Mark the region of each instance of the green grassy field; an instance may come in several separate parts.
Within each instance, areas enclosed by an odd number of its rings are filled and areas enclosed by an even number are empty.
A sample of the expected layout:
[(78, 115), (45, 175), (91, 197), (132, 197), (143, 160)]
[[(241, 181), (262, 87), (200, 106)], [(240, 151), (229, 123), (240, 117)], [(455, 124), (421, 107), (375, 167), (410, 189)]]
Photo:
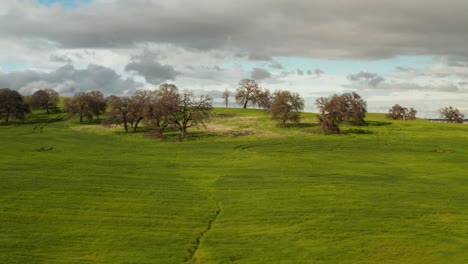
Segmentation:
[(215, 115), (203, 130), (192, 129), (190, 139), (181, 142), (148, 138), (139, 133), (126, 135), (117, 130), (94, 125), (79, 125), (64, 121), (48, 122), (50, 117), (42, 116), (29, 124), (0, 126), (0, 263), (468, 263), (468, 126), (433, 123), (421, 120), (410, 122), (385, 120), (381, 114), (369, 114), (367, 127), (343, 127), (347, 133), (339, 136), (318, 134), (314, 114), (305, 114), (302, 124), (280, 127), (260, 110), (215, 109)]

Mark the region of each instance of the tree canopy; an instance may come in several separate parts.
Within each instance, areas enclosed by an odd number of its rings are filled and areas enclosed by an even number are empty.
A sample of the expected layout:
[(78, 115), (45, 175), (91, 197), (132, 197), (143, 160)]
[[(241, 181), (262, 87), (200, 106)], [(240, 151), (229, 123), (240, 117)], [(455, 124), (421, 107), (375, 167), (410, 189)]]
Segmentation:
[(280, 120), (285, 125), (286, 121), (299, 122), (300, 120), (300, 113), (304, 108), (304, 100), (300, 97), (298, 93), (292, 93), (288, 91), (275, 91), (273, 94), (273, 98), (270, 109), (272, 114), (272, 118)]
[(387, 112), (386, 118), (396, 120), (412, 120), (416, 119), (416, 115), (417, 111), (415, 110), (416, 109), (403, 107), (397, 104), (396, 104), (391, 108), (390, 108), (388, 114)]
[(33, 93), (31, 97), (29, 99), (29, 103), (32, 109), (35, 110), (39, 109), (44, 110), (48, 113), (53, 109), (57, 109), (57, 105), (59, 101), (59, 93), (52, 89), (45, 89), (43, 90), (39, 90)]
[(449, 107), (445, 107), (439, 110), (441, 118), (445, 119), (447, 122), (452, 123), (463, 123), (464, 119), (464, 115), (458, 110), (460, 109), (450, 106)]
[(20, 119), (24, 118), (25, 114), (30, 113), (30, 109), (29, 105), (25, 103), (22, 95), (17, 91), (6, 88), (0, 88), (0, 119), (3, 119), (8, 124), (11, 119)]
[(84, 117), (88, 118), (88, 120), (92, 120), (94, 115), (95, 118), (96, 116), (96, 120), (99, 120), (99, 116), (105, 112), (106, 108), (106, 101), (101, 91), (91, 91), (89, 92), (80, 92), (75, 94), (73, 98), (68, 98), (64, 100), (64, 111), (68, 114), (68, 118), (72, 118), (78, 115), (80, 123), (83, 122)]
[(241, 108), (247, 108), (247, 106), (260, 107), (265, 108), (269, 108), (270, 96), (270, 92), (266, 89), (261, 89), (258, 85), (256, 81), (251, 79), (244, 79), (239, 82), (235, 97), (237, 103), (243, 107)]
[(318, 117), (322, 132), (333, 132), (340, 133), (339, 124), (344, 123), (353, 123), (359, 125), (361, 125), (365, 123), (364, 119), (367, 112), (367, 105), (360, 95), (354, 92), (350, 93), (345, 93), (340, 95), (336, 94), (329, 97), (321, 97), (316, 100), (316, 105), (319, 109), (320, 113)]

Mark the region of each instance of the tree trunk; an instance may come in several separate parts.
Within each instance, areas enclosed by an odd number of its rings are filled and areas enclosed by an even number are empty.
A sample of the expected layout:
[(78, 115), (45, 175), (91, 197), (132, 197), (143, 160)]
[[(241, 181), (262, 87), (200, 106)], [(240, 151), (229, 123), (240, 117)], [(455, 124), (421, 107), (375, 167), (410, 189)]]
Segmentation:
[(243, 106), (244, 110), (245, 108), (246, 110), (247, 106), (248, 101), (246, 100)]
[(125, 133), (128, 133), (128, 123), (126, 117), (124, 117), (123, 120)]
[(185, 138), (187, 134), (187, 132), (186, 128), (182, 127), (184, 128), (179, 129), (181, 130), (181, 136), (179, 137), (184, 138)]
[(5, 115), (5, 121), (7, 125), (9, 121), (9, 118), (10, 114), (8, 110), (7, 111)]
[(136, 120), (134, 127), (133, 128), (133, 132), (136, 132), (139, 122), (144, 118), (140, 117)]

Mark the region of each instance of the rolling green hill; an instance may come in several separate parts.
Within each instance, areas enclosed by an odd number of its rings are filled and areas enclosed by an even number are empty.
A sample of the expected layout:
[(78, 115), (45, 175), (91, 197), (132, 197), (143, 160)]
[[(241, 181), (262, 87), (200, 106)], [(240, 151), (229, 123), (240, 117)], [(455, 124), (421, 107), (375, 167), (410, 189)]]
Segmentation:
[(215, 114), (203, 130), (191, 129), (189, 139), (177, 143), (170, 135), (166, 140), (148, 138), (139, 133), (124, 135), (119, 128), (105, 128), (98, 125), (80, 125), (45, 116), (25, 124), (0, 127), (0, 263), (468, 263), (468, 125), (432, 123), (427, 121), (388, 121), (380, 114), (368, 114), (368, 125), (360, 127), (344, 127), (344, 135), (323, 135), (318, 133), (314, 114), (305, 114), (301, 124), (282, 127), (259, 110), (215, 109)]

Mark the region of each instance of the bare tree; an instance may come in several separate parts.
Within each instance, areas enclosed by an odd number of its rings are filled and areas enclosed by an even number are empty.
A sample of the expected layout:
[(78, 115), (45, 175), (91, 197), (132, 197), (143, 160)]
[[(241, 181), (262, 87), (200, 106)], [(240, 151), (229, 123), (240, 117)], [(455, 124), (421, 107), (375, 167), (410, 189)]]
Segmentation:
[(396, 104), (390, 109), (386, 116), (386, 118), (390, 119), (399, 120), (412, 120), (416, 119), (416, 115), (417, 111), (415, 109), (411, 108), (409, 109)]
[(416, 118), (417, 111), (413, 108), (410, 108), (407, 113), (407, 120), (415, 120)]
[(256, 106), (257, 106), (264, 109), (271, 109), (271, 105), (273, 100), (273, 97), (268, 89), (260, 89), (255, 92), (255, 102)]
[(229, 99), (230, 93), (228, 89), (226, 88), (222, 95), (222, 97), (224, 101), (226, 108), (228, 108)]
[(79, 122), (82, 123), (84, 118), (85, 117), (91, 120), (93, 115), (92, 111), (89, 105), (89, 95), (84, 92), (80, 92), (75, 94), (73, 98), (66, 98), (64, 101), (64, 110), (67, 114), (67, 118), (73, 118), (76, 116), (80, 117), (79, 118)]
[(340, 132), (338, 124), (343, 123), (349, 123), (349, 122), (360, 125), (364, 123), (364, 119), (367, 111), (366, 108), (367, 106), (365, 102), (357, 93), (354, 92), (350, 93), (345, 93), (341, 95), (336, 94), (329, 97), (321, 97), (316, 100), (316, 104), (320, 111), (320, 115), (318, 117), (322, 131), (327, 132)]
[(22, 95), (17, 91), (6, 88), (0, 88), (0, 118), (5, 120), (5, 122), (7, 125), (12, 118), (17, 119), (23, 119), (26, 113), (30, 113), (29, 105), (25, 103)]
[(49, 114), (50, 110), (55, 108), (56, 110), (59, 99), (59, 93), (52, 89), (45, 89), (43, 90), (39, 90), (33, 93), (31, 97), (29, 99), (29, 105), (30, 103), (32, 109), (36, 110), (37, 109), (41, 109), (45, 110)]
[(258, 106), (263, 107), (266, 102), (267, 94), (269, 97), (269, 92), (261, 90), (255, 80), (249, 79), (244, 79), (239, 82), (239, 86), (236, 93), (235, 98), (238, 104), (242, 105), (243, 108), (247, 108), (248, 105), (253, 106)]
[(293, 122), (300, 122), (300, 113), (304, 107), (304, 100), (296, 93), (292, 93), (288, 91), (274, 91), (273, 98), (270, 109), (274, 119), (279, 119), (284, 124), (289, 120)]
[(130, 108), (131, 100), (129, 97), (120, 97), (112, 95), (107, 98), (110, 106), (110, 110), (107, 114), (107, 118), (106, 123), (111, 124), (122, 124), (126, 133), (129, 131), (129, 127), (130, 119), (132, 119), (129, 108)]
[(345, 116), (344, 122), (351, 122), (358, 125), (361, 125), (365, 123), (364, 119), (366, 115), (367, 111), (367, 106), (366, 102), (362, 99), (360, 95), (355, 92), (350, 93), (345, 93), (341, 95), (343, 102), (342, 102), (344, 110), (344, 118)]
[(99, 121), (99, 117), (106, 112), (107, 102), (104, 97), (101, 91), (91, 91), (87, 93), (85, 99), (87, 100), (88, 108), (92, 115), (96, 116), (96, 120)]
[(153, 96), (154, 92), (149, 90), (138, 90), (130, 99), (128, 108), (130, 115), (130, 119), (129, 121), (134, 133), (137, 130), (138, 126), (143, 119), (147, 116), (147, 112)]
[(178, 106), (178, 111), (171, 113), (169, 119), (170, 123), (179, 129), (181, 133), (180, 137), (185, 138), (187, 134), (187, 129), (195, 125), (202, 124), (209, 116), (210, 111), (212, 108), (212, 100), (209, 96), (203, 95), (198, 99), (189, 91), (186, 91), (180, 95)]
[(105, 113), (107, 105), (107, 103), (101, 91), (97, 91), (84, 92), (80, 92), (75, 94), (73, 98), (66, 98), (64, 101), (64, 111), (68, 114), (67, 118), (73, 118), (78, 115), (79, 119), (79, 122), (82, 123), (85, 116), (88, 120), (92, 120), (94, 115), (99, 122), (99, 116)]
[(166, 83), (161, 85), (151, 98), (147, 113), (147, 122), (150, 126), (154, 126), (158, 131), (162, 135), (165, 129), (171, 124), (170, 120), (171, 114), (179, 111), (179, 106), (180, 96), (177, 87), (173, 84), (168, 84)]
[(464, 116), (458, 109), (451, 106), (447, 107), (445, 107), (439, 110), (441, 118), (445, 119), (448, 123), (463, 123), (464, 119)]
[(321, 97), (316, 100), (316, 106), (320, 109), (320, 114), (321, 115), (317, 116), (320, 125), (323, 132), (340, 133), (340, 130), (338, 124), (344, 121), (344, 119), (342, 115), (341, 100), (336, 94), (331, 97)]

